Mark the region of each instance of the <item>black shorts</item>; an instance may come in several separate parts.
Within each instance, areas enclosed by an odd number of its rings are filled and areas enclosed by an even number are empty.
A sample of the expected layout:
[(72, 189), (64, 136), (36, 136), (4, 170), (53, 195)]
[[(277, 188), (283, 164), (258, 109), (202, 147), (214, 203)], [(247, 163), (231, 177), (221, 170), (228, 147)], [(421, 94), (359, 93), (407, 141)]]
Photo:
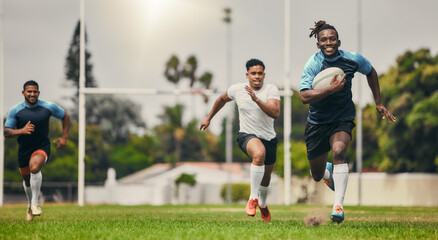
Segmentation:
[(352, 121), (342, 121), (340, 122), (331, 123), (325, 124), (319, 124), (315, 125), (308, 122), (307, 123), (305, 131), (305, 136), (307, 151), (307, 156), (309, 160), (315, 159), (317, 157), (331, 150), (330, 139), (333, 134), (337, 132), (343, 131), (348, 133), (351, 137), (352, 133), (352, 129), (357, 125)]
[(260, 138), (253, 134), (243, 133), (244, 132), (239, 132), (237, 137), (237, 141), (241, 150), (249, 157), (249, 156), (246, 150), (247, 144), (250, 139), (254, 138), (258, 138), (262, 142), (264, 146), (266, 151), (265, 160), (264, 164), (267, 165), (271, 165), (275, 163), (276, 161), (277, 145), (278, 141), (277, 137), (274, 138), (268, 141)]
[(51, 148), (50, 142), (47, 144), (45, 144), (39, 147), (35, 147), (33, 148), (27, 149), (24, 151), (19, 151), (18, 156), (18, 160), (19, 168), (23, 168), (24, 167), (29, 166), (30, 159), (32, 154), (37, 150), (42, 150), (46, 153), (47, 157), (47, 161), (49, 159), (50, 155), (50, 146)]

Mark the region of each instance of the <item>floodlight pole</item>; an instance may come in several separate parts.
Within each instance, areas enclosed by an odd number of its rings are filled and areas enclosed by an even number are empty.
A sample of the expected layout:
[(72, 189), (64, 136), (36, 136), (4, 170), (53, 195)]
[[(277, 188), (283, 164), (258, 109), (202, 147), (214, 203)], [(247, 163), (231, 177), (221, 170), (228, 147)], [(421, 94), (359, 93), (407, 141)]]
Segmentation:
[[(361, 198), (362, 186), (361, 182), (362, 164), (362, 139), (363, 141), (362, 132), (362, 122), (363, 118), (362, 111), (362, 75), (358, 75), (360, 76), (356, 82), (358, 91), (357, 92), (358, 96), (357, 109), (357, 114), (356, 149), (356, 169), (358, 176), (358, 205), (361, 205)], [(357, 25), (358, 33), (358, 52), (362, 54), (362, 21), (361, 0), (357, 0), (357, 13), (358, 27)]]
[(0, 6), (0, 114), (1, 118), (0, 131), (0, 206), (3, 206), (3, 196), (4, 176), (4, 126), (3, 122), (4, 104), (4, 49), (3, 20), (3, 11), (4, 1), (1, 1)]
[(291, 103), (291, 99), (292, 93), (290, 87), (290, 22), (290, 8), (291, 4), (290, 0), (285, 0), (284, 5), (285, 13), (284, 34), (284, 65), (285, 70), (284, 87), (284, 147), (284, 205), (290, 205), (291, 199), (290, 193), (291, 187), (291, 155), (290, 144), (291, 122), (292, 124), (291, 114), (292, 108)]
[(85, 156), (85, 127), (86, 123), (85, 112), (85, 94), (83, 90), (85, 87), (85, 19), (84, 4), (84, 0), (80, 0), (80, 61), (79, 92), (79, 101), (78, 105), (79, 117), (79, 123), (78, 154), (78, 205), (83, 207), (85, 196), (84, 198), (85, 182), (85, 164), (84, 160)]

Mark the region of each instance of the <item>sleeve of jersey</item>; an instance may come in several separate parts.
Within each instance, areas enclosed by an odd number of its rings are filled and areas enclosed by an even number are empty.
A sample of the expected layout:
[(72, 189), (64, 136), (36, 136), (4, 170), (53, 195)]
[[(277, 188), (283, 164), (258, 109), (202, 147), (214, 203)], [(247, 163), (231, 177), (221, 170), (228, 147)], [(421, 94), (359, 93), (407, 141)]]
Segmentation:
[(278, 88), (274, 85), (270, 85), (270, 87), (268, 91), (268, 97), (266, 98), (271, 99), (275, 99), (280, 100), (280, 96)]
[(235, 99), (235, 95), (238, 88), (238, 84), (234, 84), (228, 88), (227, 93), (228, 97), (234, 100)]
[(321, 63), (319, 63), (316, 59), (315, 55), (313, 55), (307, 62), (303, 70), (303, 72), (301, 78), (300, 87), (300, 91), (303, 90), (312, 89), (312, 84), (313, 80), (315, 77), (319, 72), (321, 68)]
[(48, 108), (52, 113), (53, 116), (59, 119), (60, 119), (64, 118), (65, 114), (65, 110), (57, 105), (57, 104), (51, 102), (49, 103), (48, 104)]
[(369, 61), (364, 57), (360, 54), (356, 52), (354, 52), (353, 55), (354, 59), (358, 64), (359, 65), (358, 72), (363, 73), (361, 74), (367, 75), (371, 72), (372, 68), (372, 67)]
[(12, 108), (9, 112), (4, 125), (5, 127), (15, 129), (17, 122), (15, 116), (17, 112), (15, 108)]

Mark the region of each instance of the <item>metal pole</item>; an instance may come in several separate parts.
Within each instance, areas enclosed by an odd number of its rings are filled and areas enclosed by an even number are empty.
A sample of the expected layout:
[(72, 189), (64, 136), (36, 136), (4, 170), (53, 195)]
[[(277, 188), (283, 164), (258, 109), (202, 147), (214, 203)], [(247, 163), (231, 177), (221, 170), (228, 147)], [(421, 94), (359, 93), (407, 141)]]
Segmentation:
[(84, 161), (85, 155), (85, 124), (86, 126), (85, 117), (85, 93), (82, 91), (85, 86), (85, 21), (84, 4), (84, 0), (80, 0), (80, 65), (79, 88), (79, 102), (78, 106), (79, 114), (79, 128), (78, 165), (78, 205), (83, 207), (84, 203), (85, 173), (85, 165)]
[(285, 13), (284, 33), (285, 31), (284, 40), (284, 53), (285, 51), (284, 59), (285, 57), (284, 64), (285, 71), (284, 86), (285, 93), (284, 100), (284, 201), (285, 205), (290, 205), (290, 201), (291, 197), (290, 193), (291, 187), (291, 156), (290, 139), (292, 119), (291, 118), (291, 110), (292, 112), (291, 99), (292, 93), (290, 87), (290, 22), (290, 7), (291, 3), (290, 0), (285, 0), (284, 5)]
[[(362, 75), (358, 75), (361, 76), (357, 79), (356, 83), (358, 91), (357, 114), (357, 128), (356, 143), (357, 141), (356, 150), (356, 159), (358, 179), (358, 205), (361, 205), (361, 194), (362, 190), (361, 187), (362, 159), (362, 117), (363, 119), (362, 112), (362, 92), (361, 94), (362, 89), (361, 84), (362, 86)], [(358, 25), (357, 30), (358, 28), (358, 52), (361, 53), (362, 51), (362, 21), (361, 0), (358, 0), (357, 5), (357, 9)]]
[[(231, 170), (233, 157), (232, 154), (233, 148), (232, 129), (233, 115), (234, 111), (234, 107), (228, 106), (228, 112), (226, 118), (226, 133), (225, 131), (226, 137), (225, 141), (226, 155), (227, 179), (227, 183), (226, 200), (227, 204), (231, 204), (231, 193), (232, 189), (231, 182), (232, 182), (231, 175)], [(227, 26), (227, 49), (226, 53), (227, 65), (227, 79), (228, 87), (232, 84), (232, 69), (231, 48), (232, 44), (231, 27), (231, 8), (225, 8), (224, 10), (226, 15), (224, 21)]]
[(3, 123), (4, 103), (4, 46), (3, 23), (3, 9), (4, 3), (5, 2), (1, 1), (0, 12), (0, 114), (1, 118), (0, 131), (0, 206), (3, 206), (3, 199), (4, 167), (4, 127)]

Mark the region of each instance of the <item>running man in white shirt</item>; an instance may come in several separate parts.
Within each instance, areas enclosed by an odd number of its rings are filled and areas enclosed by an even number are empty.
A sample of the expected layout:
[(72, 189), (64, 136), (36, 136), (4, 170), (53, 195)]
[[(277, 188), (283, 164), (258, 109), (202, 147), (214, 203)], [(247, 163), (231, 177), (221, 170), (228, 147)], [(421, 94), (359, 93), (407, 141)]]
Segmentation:
[(246, 213), (250, 216), (255, 216), (257, 205), (260, 209), (262, 219), (267, 222), (271, 221), (271, 216), (267, 204), (267, 198), (271, 175), (276, 161), (277, 139), (274, 127), (274, 119), (279, 117), (280, 113), (280, 95), (277, 87), (271, 84), (264, 85), (265, 69), (263, 62), (257, 59), (252, 59), (246, 62), (247, 73), (246, 74), (248, 81), (234, 84), (223, 94), (216, 100), (209, 114), (200, 124), (200, 130), (205, 130), (209, 125), (211, 120), (220, 109), (228, 102), (235, 100), (238, 107), (240, 128), (237, 139), (240, 148), (252, 161), (250, 169), (250, 173), (251, 193), (246, 208)]

